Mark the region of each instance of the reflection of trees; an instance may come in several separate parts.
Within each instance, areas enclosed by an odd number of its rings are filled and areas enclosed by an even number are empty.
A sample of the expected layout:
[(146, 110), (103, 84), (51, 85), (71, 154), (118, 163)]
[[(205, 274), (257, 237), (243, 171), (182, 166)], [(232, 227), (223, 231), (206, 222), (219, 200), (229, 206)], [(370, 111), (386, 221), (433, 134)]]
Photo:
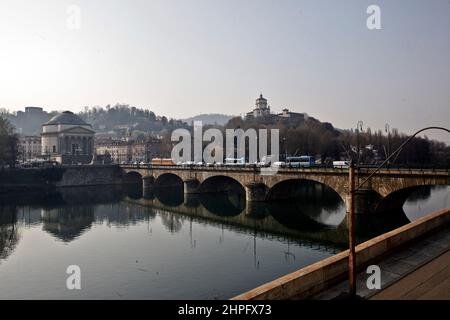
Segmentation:
[(44, 207), (53, 207), (70, 204), (76, 205), (81, 203), (85, 205), (118, 203), (125, 195), (127, 188), (120, 186), (86, 186), (84, 187), (67, 187), (55, 189), (51, 192), (43, 194), (37, 194), (31, 193), (22, 195), (19, 197), (8, 199), (2, 199), (2, 203), (13, 205)]
[(13, 252), (20, 238), (20, 234), (18, 230), (17, 223), (17, 211), (16, 207), (10, 206), (1, 206), (0, 209), (0, 260), (5, 259)]
[(180, 215), (175, 213), (168, 213), (164, 212), (166, 213), (161, 213), (161, 219), (162, 223), (167, 229), (169, 231), (172, 233), (176, 233), (180, 231), (182, 227), (184, 218)]
[(96, 204), (117, 203), (124, 197), (125, 193), (125, 187), (119, 186), (89, 186), (87, 187), (78, 187), (62, 188), (58, 190), (58, 194), (61, 198), (64, 203), (69, 204), (77, 204), (81, 203), (86, 204)]
[(121, 204), (108, 205), (95, 207), (95, 217), (96, 221), (104, 222), (105, 221), (108, 226), (113, 225), (119, 227), (123, 227), (131, 225), (135, 225), (143, 221), (148, 221), (154, 219), (155, 215), (156, 215), (154, 211), (151, 207), (142, 206), (130, 204), (126, 204), (120, 203)]

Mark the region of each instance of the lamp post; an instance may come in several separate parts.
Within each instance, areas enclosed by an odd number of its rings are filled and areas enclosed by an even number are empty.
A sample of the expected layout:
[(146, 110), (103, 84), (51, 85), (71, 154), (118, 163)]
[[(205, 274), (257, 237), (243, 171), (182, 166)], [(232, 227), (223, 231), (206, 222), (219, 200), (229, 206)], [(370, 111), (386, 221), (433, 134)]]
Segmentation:
[(356, 245), (355, 240), (355, 195), (354, 197), (355, 189), (355, 166), (354, 161), (351, 161), (349, 169), (349, 191), (350, 195), (349, 212), (347, 219), (347, 225), (349, 232), (348, 238), (349, 244), (348, 271), (349, 269), (349, 291), (351, 296), (356, 296), (356, 256), (355, 249)]
[(385, 131), (387, 134), (387, 147), (386, 158), (389, 157), (390, 153), (390, 127), (388, 123), (386, 123), (385, 126)]
[(357, 166), (359, 166), (360, 162), (360, 131), (362, 131), (363, 125), (363, 120), (362, 122), (361, 120), (357, 122), (357, 126), (356, 130), (357, 136)]
[(355, 187), (355, 168), (353, 162), (351, 164), (349, 170), (349, 210), (347, 218), (348, 220), (348, 226), (349, 254), (348, 261), (349, 283), (349, 290), (350, 296), (356, 296), (356, 253), (355, 249), (356, 245), (355, 238), (355, 193), (377, 173), (384, 165), (390, 161), (390, 159), (399, 154), (403, 149), (415, 136), (424, 131), (433, 129), (436, 130), (442, 130), (450, 133), (450, 129), (442, 127), (433, 126), (431, 127), (427, 127), (419, 130), (407, 139), (391, 154), (371, 173), (360, 183)]

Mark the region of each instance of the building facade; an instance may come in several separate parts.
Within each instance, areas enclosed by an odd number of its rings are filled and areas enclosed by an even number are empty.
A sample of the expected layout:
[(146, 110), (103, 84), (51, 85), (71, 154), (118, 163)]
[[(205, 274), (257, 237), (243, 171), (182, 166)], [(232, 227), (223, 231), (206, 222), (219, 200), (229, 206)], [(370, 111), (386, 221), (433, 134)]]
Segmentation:
[(29, 160), (36, 159), (41, 157), (41, 137), (39, 136), (19, 136), (19, 140), (21, 160), (24, 162)]
[(257, 118), (264, 118), (273, 120), (277, 121), (278, 120), (297, 121), (302, 120), (306, 120), (308, 116), (304, 113), (291, 112), (286, 108), (283, 109), (281, 113), (275, 114), (271, 113), (271, 110), (266, 98), (265, 99), (261, 93), (258, 99), (257, 97), (255, 104), (255, 108), (251, 111), (246, 114), (245, 118), (249, 120)]
[(80, 163), (84, 164), (92, 162), (94, 151), (94, 132), (91, 125), (84, 122), (81, 118), (69, 111), (65, 111), (55, 116), (47, 122), (42, 125), (41, 141), (41, 153), (46, 159), (56, 161), (61, 164), (76, 164)]
[(307, 117), (308, 116), (304, 113), (302, 113), (290, 112), (289, 109), (285, 108), (281, 111), (283, 112), (276, 115), (279, 119), (283, 119), (294, 120), (301, 119), (305, 120)]
[(161, 139), (126, 139), (124, 140), (111, 140), (97, 141), (95, 146), (96, 154), (99, 155), (104, 155), (109, 154), (113, 162), (118, 164), (136, 162), (150, 162), (152, 158), (159, 157), (161, 156)]

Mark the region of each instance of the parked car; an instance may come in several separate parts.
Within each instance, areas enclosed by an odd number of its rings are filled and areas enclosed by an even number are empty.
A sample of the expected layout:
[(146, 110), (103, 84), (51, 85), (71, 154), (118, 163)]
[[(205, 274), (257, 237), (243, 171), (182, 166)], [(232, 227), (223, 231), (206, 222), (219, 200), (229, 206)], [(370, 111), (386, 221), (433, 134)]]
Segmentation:
[(349, 168), (350, 166), (350, 161), (333, 161), (333, 168)]

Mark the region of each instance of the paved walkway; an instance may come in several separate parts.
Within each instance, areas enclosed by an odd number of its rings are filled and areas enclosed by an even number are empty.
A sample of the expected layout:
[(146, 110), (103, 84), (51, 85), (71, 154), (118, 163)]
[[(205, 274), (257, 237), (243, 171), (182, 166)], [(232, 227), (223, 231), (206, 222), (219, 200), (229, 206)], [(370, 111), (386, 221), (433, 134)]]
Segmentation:
[[(450, 299), (450, 226), (447, 227), (426, 237), (387, 257), (377, 264), (381, 270), (381, 290), (371, 290), (367, 288), (367, 280), (370, 275), (364, 271), (357, 275), (357, 294), (366, 299)], [(343, 293), (348, 291), (348, 281), (344, 281), (311, 298), (314, 299), (325, 300), (338, 298)]]
[(404, 299), (411, 300), (426, 300), (430, 299), (435, 300), (450, 300), (450, 251), (447, 252), (438, 257), (421, 267), (406, 276), (380, 292), (374, 295), (371, 299), (378, 300)]

